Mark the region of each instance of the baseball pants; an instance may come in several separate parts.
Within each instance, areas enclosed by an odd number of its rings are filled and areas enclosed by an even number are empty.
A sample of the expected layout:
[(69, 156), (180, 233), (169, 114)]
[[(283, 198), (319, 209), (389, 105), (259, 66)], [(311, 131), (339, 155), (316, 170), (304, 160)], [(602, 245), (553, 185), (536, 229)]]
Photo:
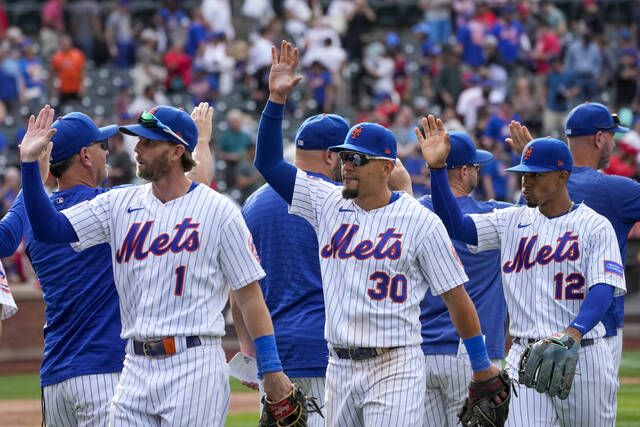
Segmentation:
[[(453, 427), (459, 425), (458, 414), (468, 394), (468, 386), (472, 378), (472, 370), (468, 355), (441, 354), (424, 355), (425, 364), (426, 390), (424, 427), (431, 426)], [(496, 366), (501, 367), (501, 360), (491, 360)]]
[[(580, 348), (578, 355), (578, 362), (572, 388), (567, 399), (563, 400), (556, 397), (551, 397), (544, 393), (539, 393), (534, 389), (517, 384), (517, 396), (513, 393), (506, 425), (522, 427), (554, 426), (571, 427), (575, 426), (588, 427), (615, 427), (617, 398), (617, 380), (614, 375), (614, 367), (612, 362), (610, 349), (602, 339), (597, 339), (593, 345)], [(518, 368), (521, 355), (525, 348), (523, 344), (513, 343), (507, 358), (507, 372), (514, 379), (518, 379)]]
[(44, 409), (44, 415), (45, 425), (49, 427), (67, 426), (107, 426), (109, 410), (119, 379), (120, 373), (113, 373), (79, 376), (70, 378), (55, 384), (43, 387)]
[(228, 378), (228, 368), (219, 338), (207, 338), (202, 345), (190, 348), (178, 349), (178, 353), (170, 356), (154, 358), (132, 354), (128, 349), (124, 363), (124, 367), (110, 410), (109, 425), (114, 427), (127, 426), (223, 426), (227, 416), (230, 394)]
[(618, 379), (618, 376), (621, 360), (623, 345), (623, 328), (617, 328), (617, 334), (618, 335), (604, 338), (605, 343), (607, 344), (610, 349), (613, 356), (614, 372), (616, 379)]
[[(304, 378), (290, 378), (290, 380), (301, 388), (307, 397), (314, 397), (319, 407), (321, 408), (322, 414), (312, 411), (309, 411), (313, 408), (307, 404), (308, 415), (307, 424), (308, 427), (324, 427), (326, 414), (325, 413), (324, 404), (325, 382), (325, 377), (306, 377)], [(263, 408), (262, 399), (264, 392), (261, 382), (260, 384), (260, 413), (262, 413)]]
[(424, 400), (425, 392), (424, 361), (421, 347), (416, 345), (396, 348), (378, 356), (362, 360), (340, 359), (331, 351), (326, 376), (325, 401), (326, 427), (366, 426), (397, 426), (422, 425), (424, 417)]

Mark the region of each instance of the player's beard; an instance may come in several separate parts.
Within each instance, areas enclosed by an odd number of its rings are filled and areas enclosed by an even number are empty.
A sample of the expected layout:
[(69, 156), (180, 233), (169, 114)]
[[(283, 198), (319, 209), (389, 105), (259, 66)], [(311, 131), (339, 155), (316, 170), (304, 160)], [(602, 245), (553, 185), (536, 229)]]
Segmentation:
[(145, 161), (143, 165), (138, 164), (137, 169), (137, 175), (141, 178), (152, 182), (157, 181), (167, 176), (170, 172), (170, 162), (169, 164), (168, 154), (165, 153), (154, 160), (150, 162)]
[(358, 197), (358, 189), (349, 189), (343, 186), (342, 193), (343, 198), (348, 199), (354, 199)]

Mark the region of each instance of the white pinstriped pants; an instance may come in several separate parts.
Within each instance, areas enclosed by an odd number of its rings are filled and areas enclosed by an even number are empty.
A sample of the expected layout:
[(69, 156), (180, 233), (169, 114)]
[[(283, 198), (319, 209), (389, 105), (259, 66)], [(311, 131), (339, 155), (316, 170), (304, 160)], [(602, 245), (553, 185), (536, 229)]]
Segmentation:
[(218, 341), (214, 344), (207, 344), (187, 349), (171, 356), (156, 358), (126, 354), (123, 371), (112, 404), (109, 417), (109, 425), (114, 427), (147, 426), (223, 426), (227, 416), (230, 394), (228, 378), (228, 370), (223, 349)]
[[(326, 416), (326, 411), (324, 407), (325, 379), (324, 377), (305, 377), (303, 378), (290, 378), (291, 381), (300, 387), (307, 397), (314, 397), (318, 405), (322, 411), (322, 415)], [(323, 427), (325, 424), (325, 418), (316, 412), (308, 412), (307, 427)], [(259, 385), (260, 399), (260, 413), (262, 413), (263, 408), (262, 399), (264, 392), (261, 381)], [(307, 409), (311, 408), (308, 405)]]
[[(614, 368), (610, 349), (602, 339), (598, 339), (593, 345), (579, 349), (578, 362), (572, 388), (567, 400), (561, 400), (522, 385), (516, 385), (518, 396), (513, 393), (506, 426), (541, 427), (557, 426), (568, 427), (615, 427), (617, 404), (617, 380), (614, 375)], [(525, 347), (521, 344), (513, 343), (507, 358), (507, 371), (512, 378), (518, 379), (518, 366), (521, 355)]]
[(623, 345), (623, 328), (617, 328), (617, 334), (618, 335), (604, 338), (605, 343), (607, 344), (610, 349), (613, 356), (614, 372), (616, 379), (618, 379), (618, 376), (621, 360)]
[(425, 393), (424, 360), (420, 345), (394, 349), (376, 357), (358, 361), (347, 359), (339, 359), (330, 353), (325, 390), (325, 407), (326, 427), (370, 426), (421, 426), (424, 418), (424, 397)]
[[(459, 425), (458, 414), (468, 394), (468, 386), (472, 378), (472, 367), (467, 353), (458, 355), (450, 354), (433, 354), (424, 356), (425, 364), (426, 389), (425, 406), (425, 417), (423, 426), (430, 426), (453, 427)], [(501, 360), (492, 360), (492, 363), (501, 368)]]
[(73, 377), (55, 384), (43, 387), (44, 399), (45, 425), (49, 427), (66, 426), (85, 426), (106, 427), (107, 425), (110, 404), (118, 383), (120, 372), (104, 374), (88, 375)]

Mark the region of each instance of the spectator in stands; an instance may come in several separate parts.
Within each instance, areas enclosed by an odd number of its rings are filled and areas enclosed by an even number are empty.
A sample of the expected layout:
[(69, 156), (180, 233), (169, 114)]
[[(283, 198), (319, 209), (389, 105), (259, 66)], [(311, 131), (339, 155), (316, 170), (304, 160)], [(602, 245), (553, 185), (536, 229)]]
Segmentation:
[[(187, 34), (187, 39), (185, 51), (190, 57), (194, 57), (200, 44), (204, 42), (209, 31), (209, 25), (205, 20), (203, 14), (206, 5), (212, 3), (217, 3), (219, 0), (213, 0), (211, 3), (205, 0), (202, 7), (195, 7), (192, 9), (190, 25)], [(216, 15), (216, 10), (211, 10), (212, 14)]]
[(411, 150), (407, 156), (403, 160), (403, 164), (411, 179), (413, 196), (417, 198), (430, 193), (428, 174), (428, 169), (421, 152), (419, 144), (414, 144), (410, 146)]
[(11, 110), (17, 107), (20, 95), (19, 91), (20, 77), (19, 69), (16, 65), (15, 61), (8, 57), (6, 48), (0, 44), (0, 102), (3, 110)]
[(185, 45), (187, 33), (189, 26), (189, 17), (185, 10), (179, 7), (177, 0), (165, 0), (165, 6), (159, 10), (158, 14), (168, 38), (167, 45), (170, 46), (174, 43)]
[(147, 86), (165, 82), (167, 71), (162, 64), (162, 58), (157, 48), (157, 43), (158, 37), (156, 31), (150, 28), (145, 28), (140, 35), (140, 44), (136, 50), (136, 64), (131, 73), (133, 81), (133, 90), (136, 95), (142, 93)]
[(251, 138), (243, 129), (243, 122), (244, 118), (242, 113), (236, 109), (232, 109), (227, 114), (227, 121), (228, 127), (223, 133), (220, 140), (220, 144), (216, 153), (217, 158), (226, 162), (225, 177), (227, 188), (233, 188), (235, 185), (235, 180), (236, 174), (235, 170), (238, 163), (245, 158), (247, 149), (253, 144)]
[(110, 14), (107, 19), (105, 29), (105, 37), (107, 44), (113, 63), (118, 66), (124, 68), (128, 68), (134, 63), (135, 45), (133, 35), (132, 19), (130, 9), (130, 0), (118, 0), (117, 6)]
[(581, 90), (575, 84), (573, 76), (570, 72), (566, 71), (561, 56), (556, 56), (551, 59), (551, 70), (546, 77), (545, 87), (545, 107), (543, 115), (543, 134), (559, 137), (564, 134), (564, 121), (571, 105), (569, 101)]
[(327, 37), (321, 46), (308, 49), (302, 58), (301, 63), (306, 68), (310, 67), (313, 62), (318, 62), (330, 72), (332, 91), (334, 94), (335, 105), (339, 106), (344, 106), (346, 102), (345, 91), (345, 83), (342, 75), (347, 59), (346, 53), (343, 48), (338, 45), (333, 45), (334, 41), (331, 37)]
[(208, 73), (203, 69), (195, 65), (192, 70), (192, 76), (193, 74), (192, 82), (187, 91), (192, 95), (192, 101), (193, 105), (197, 105), (201, 102), (207, 102), (212, 105), (215, 105), (215, 102), (218, 97), (218, 86), (219, 88), (218, 79), (213, 75)]
[(379, 98), (388, 94), (397, 102), (399, 98), (395, 90), (393, 78), (395, 69), (395, 64), (388, 51), (385, 46), (378, 42), (373, 42), (366, 47), (366, 53), (363, 62), (363, 66), (367, 74), (372, 79), (371, 90), (373, 96)]
[(543, 0), (540, 5), (540, 15), (545, 24), (549, 26), (558, 36), (562, 37), (565, 33), (567, 29), (566, 23), (566, 19), (564, 14), (559, 8), (555, 6), (554, 2), (550, 0)]
[(312, 110), (313, 114), (329, 113), (333, 111), (334, 103), (334, 94), (332, 86), (332, 80), (330, 71), (319, 61), (314, 61), (308, 69), (306, 73), (306, 85), (309, 90), (308, 98), (313, 100), (315, 106)]
[(46, 73), (41, 58), (35, 54), (32, 39), (24, 38), (22, 46), (22, 56), (19, 62), (22, 80), (24, 85), (24, 97), (26, 101), (34, 101), (38, 106), (45, 104), (46, 88)]
[(633, 108), (638, 105), (639, 98), (638, 89), (638, 79), (640, 75), (638, 64), (639, 59), (637, 50), (633, 47), (629, 47), (621, 50), (619, 54), (617, 67), (614, 78), (615, 98), (618, 109), (625, 107)]
[(451, 10), (451, 0), (421, 0), (419, 4), (424, 11), (424, 21), (427, 27), (430, 40), (437, 45), (441, 45), (447, 43), (449, 38), (452, 34), (452, 30), (451, 21), (452, 17)]
[(70, 101), (76, 100), (80, 100), (84, 90), (84, 79), (85, 57), (82, 51), (73, 46), (70, 34), (62, 34), (60, 41), (60, 48), (53, 56), (51, 60), (51, 67), (54, 73), (53, 75), (59, 80), (58, 95), (59, 93), (59, 105), (62, 106)]
[(4, 179), (0, 187), (0, 206), (1, 216), (4, 216), (13, 203), (19, 192), (21, 187), (21, 181), (20, 172), (17, 167), (11, 166), (4, 171)]
[(230, 57), (227, 52), (226, 39), (225, 33), (221, 31), (215, 31), (207, 34), (205, 43), (201, 44), (195, 59), (194, 63), (199, 67), (211, 74), (217, 79), (220, 93), (224, 95), (231, 93), (234, 83), (233, 74), (235, 63), (234, 58)]
[(512, 101), (512, 105), (516, 114), (520, 116), (529, 129), (535, 134), (540, 134), (542, 123), (542, 118), (540, 114), (542, 107), (541, 97), (534, 93), (531, 87), (532, 84), (529, 76), (521, 76), (516, 79), (514, 87), (510, 92), (514, 94), (511, 97)]
[(48, 0), (43, 4), (41, 18), (40, 43), (43, 56), (48, 57), (58, 48), (60, 41), (60, 34), (65, 30), (64, 11), (64, 6), (67, 0)]
[(237, 202), (242, 205), (247, 198), (261, 186), (264, 182), (261, 175), (255, 167), (254, 165), (255, 151), (255, 144), (251, 143), (247, 148), (244, 158), (239, 162), (235, 169), (235, 186), (240, 192), (240, 196)]
[(495, 143), (491, 148), (484, 146), (490, 149), (494, 156), (492, 160), (483, 164), (480, 170), (480, 179), (482, 183), (482, 190), (484, 193), (484, 199), (489, 200), (493, 199), (495, 200), (513, 202), (510, 198), (515, 181), (514, 174), (507, 174), (506, 170), (511, 164), (511, 160), (509, 155), (506, 151), (503, 143)]
[(161, 89), (163, 85), (156, 83), (147, 86), (143, 92), (143, 93), (136, 95), (129, 108), (128, 112), (130, 116), (137, 117), (144, 111), (148, 111), (157, 105), (169, 105), (169, 101), (164, 93)]
[(233, 40), (235, 37), (235, 30), (233, 25), (231, 5), (229, 0), (203, 0), (201, 8), (202, 15), (210, 31), (221, 31), (225, 33), (227, 40)]
[(356, 4), (351, 0), (332, 0), (327, 10), (326, 15), (327, 23), (341, 36), (345, 34), (347, 27), (347, 18), (351, 16), (355, 11)]
[(255, 39), (250, 48), (247, 66), (248, 84), (251, 90), (251, 97), (258, 105), (260, 110), (266, 101), (268, 94), (268, 76), (271, 65), (271, 47), (276, 41), (278, 29), (275, 21), (270, 24), (263, 27), (260, 30), (259, 36)]
[(4, 0), (0, 0), (0, 39), (4, 39), (6, 37), (7, 31), (9, 27), (9, 20), (6, 12), (6, 8), (4, 2)]
[(556, 58), (560, 56), (562, 47), (558, 36), (551, 26), (544, 21), (541, 21), (538, 31), (537, 40), (532, 55), (534, 62), (535, 69), (538, 74), (547, 74), (551, 68), (550, 63), (551, 59)]
[(463, 119), (464, 126), (472, 133), (478, 121), (478, 115), (479, 109), (487, 104), (490, 91), (491, 91), (490, 82), (484, 81), (482, 77), (477, 74), (467, 72), (463, 77), (463, 82), (465, 89), (461, 92), (456, 105), (456, 111)]
[(577, 29), (578, 38), (569, 45), (565, 58), (565, 64), (567, 71), (573, 74), (576, 84), (581, 90), (573, 100), (575, 104), (587, 101), (596, 102), (600, 100), (600, 95), (598, 85), (598, 79), (603, 68), (603, 57), (599, 47), (589, 29), (584, 22), (580, 22)]
[(118, 133), (109, 139), (109, 153), (108, 157), (109, 171), (108, 178), (109, 182), (109, 186), (117, 186), (131, 183), (135, 175), (135, 165), (130, 155), (125, 149), (123, 135), (122, 133)]
[(476, 9), (476, 13), (472, 19), (467, 23), (459, 27), (457, 34), (458, 49), (462, 52), (462, 62), (472, 67), (477, 68), (484, 64), (485, 59), (484, 52), (485, 37), (488, 35), (489, 31), (484, 22), (482, 22), (480, 13), (482, 9)]
[(617, 175), (637, 179), (638, 175), (638, 166), (637, 159), (640, 149), (624, 142), (620, 142), (615, 146), (610, 158), (609, 165), (602, 171), (609, 175)]
[(86, 58), (90, 59), (94, 59), (94, 42), (97, 38), (101, 38), (103, 34), (101, 14), (100, 6), (96, 0), (80, 0), (71, 4), (70, 13), (70, 29), (75, 45), (79, 47), (84, 53)]
[(435, 86), (436, 102), (446, 107), (455, 107), (458, 98), (464, 88), (462, 78), (462, 66), (459, 55), (456, 50), (446, 46), (443, 51), (442, 61), (442, 65), (435, 79)]
[[(359, 62), (363, 58), (364, 35), (370, 32), (374, 27), (377, 17), (375, 13), (366, 0), (352, 0), (355, 6), (346, 18), (346, 30), (343, 44), (348, 54), (350, 60)], [(360, 83), (354, 82), (355, 86)]]
[(397, 142), (397, 156), (402, 159), (408, 157), (414, 150), (417, 141), (415, 133), (416, 120), (415, 113), (411, 107), (407, 105), (401, 105), (394, 118), (389, 129), (393, 132)]
[(512, 71), (520, 58), (520, 51), (522, 44), (522, 38), (526, 36), (523, 28), (521, 24), (517, 19), (515, 5), (509, 4), (503, 8), (500, 21), (493, 27), (492, 34), (496, 37), (498, 42), (497, 46), (497, 50), (508, 71)]
[(178, 92), (184, 92), (191, 83), (191, 69), (192, 61), (190, 56), (184, 52), (184, 47), (181, 43), (174, 42), (171, 47), (164, 56), (163, 63), (167, 71), (167, 76), (165, 82), (165, 87), (169, 93)]

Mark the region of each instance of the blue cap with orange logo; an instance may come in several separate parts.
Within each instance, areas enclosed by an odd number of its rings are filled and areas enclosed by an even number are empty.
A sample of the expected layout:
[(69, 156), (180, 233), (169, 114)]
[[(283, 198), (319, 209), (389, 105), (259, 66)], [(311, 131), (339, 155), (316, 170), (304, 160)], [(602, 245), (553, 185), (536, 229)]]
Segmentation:
[(343, 144), (330, 147), (329, 150), (334, 152), (349, 151), (360, 153), (371, 156), (389, 159), (395, 162), (397, 153), (397, 145), (396, 140), (392, 132), (384, 127), (375, 123), (365, 122), (353, 126), (349, 131), (345, 139)]
[(520, 164), (506, 170), (511, 172), (534, 173), (542, 173), (554, 171), (563, 171), (561, 170), (571, 171), (573, 167), (573, 159), (570, 151), (567, 145), (563, 142), (554, 138), (547, 137), (545, 138), (538, 138), (531, 141), (526, 145), (521, 156)]

